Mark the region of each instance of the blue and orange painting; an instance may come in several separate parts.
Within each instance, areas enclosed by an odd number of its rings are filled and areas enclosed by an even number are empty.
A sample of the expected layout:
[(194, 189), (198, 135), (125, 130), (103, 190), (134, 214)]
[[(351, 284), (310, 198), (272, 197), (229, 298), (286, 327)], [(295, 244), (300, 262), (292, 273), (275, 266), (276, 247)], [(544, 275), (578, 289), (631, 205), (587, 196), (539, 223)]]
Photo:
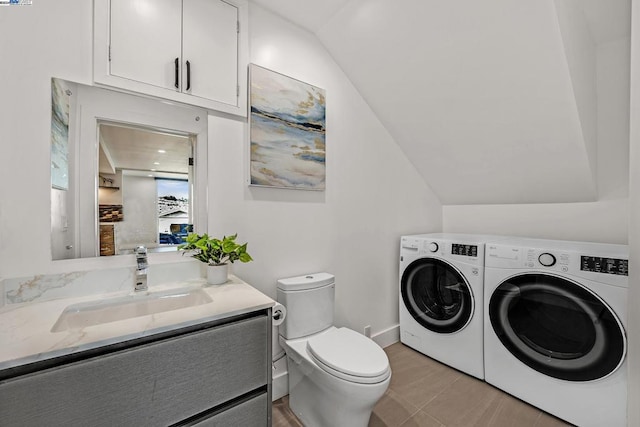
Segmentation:
[(251, 87), (250, 106), (250, 123), (251, 159), (250, 175), (251, 185), (310, 190), (325, 190), (325, 156), (326, 152), (325, 139), (325, 91), (321, 89), (270, 70), (252, 64), (250, 70)]

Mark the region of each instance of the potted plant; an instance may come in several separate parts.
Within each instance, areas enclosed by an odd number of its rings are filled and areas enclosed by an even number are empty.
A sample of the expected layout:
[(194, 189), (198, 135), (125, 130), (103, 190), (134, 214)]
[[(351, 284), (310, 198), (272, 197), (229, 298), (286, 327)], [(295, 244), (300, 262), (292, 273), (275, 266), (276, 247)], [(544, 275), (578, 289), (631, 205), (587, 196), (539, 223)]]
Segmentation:
[(225, 236), (221, 239), (209, 237), (207, 234), (199, 235), (195, 233), (191, 233), (186, 238), (186, 242), (178, 246), (178, 249), (187, 252), (192, 252), (191, 256), (207, 265), (207, 282), (210, 284), (221, 284), (226, 282), (228, 277), (228, 264), (237, 261), (246, 263), (253, 260), (247, 251), (247, 243), (239, 244), (235, 241), (237, 234), (230, 236)]

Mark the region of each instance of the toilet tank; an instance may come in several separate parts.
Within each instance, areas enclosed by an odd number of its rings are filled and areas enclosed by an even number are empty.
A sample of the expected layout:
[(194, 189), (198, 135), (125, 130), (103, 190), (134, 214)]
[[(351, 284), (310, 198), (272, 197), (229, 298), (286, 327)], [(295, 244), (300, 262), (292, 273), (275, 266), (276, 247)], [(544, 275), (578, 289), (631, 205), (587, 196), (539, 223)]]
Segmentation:
[(328, 273), (317, 273), (303, 276), (277, 280), (277, 301), (286, 307), (287, 313), (284, 322), (280, 325), (279, 334), (286, 339), (295, 339), (319, 332), (333, 325), (335, 285), (335, 277)]

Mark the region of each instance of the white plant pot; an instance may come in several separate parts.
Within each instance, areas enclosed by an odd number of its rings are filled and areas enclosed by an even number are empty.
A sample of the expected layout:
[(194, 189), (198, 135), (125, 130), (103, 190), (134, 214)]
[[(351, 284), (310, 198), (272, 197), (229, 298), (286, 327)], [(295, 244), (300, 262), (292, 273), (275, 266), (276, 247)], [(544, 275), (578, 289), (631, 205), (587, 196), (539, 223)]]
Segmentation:
[(207, 283), (213, 285), (217, 285), (222, 284), (227, 282), (228, 278), (228, 264), (223, 264), (221, 265), (207, 265)]

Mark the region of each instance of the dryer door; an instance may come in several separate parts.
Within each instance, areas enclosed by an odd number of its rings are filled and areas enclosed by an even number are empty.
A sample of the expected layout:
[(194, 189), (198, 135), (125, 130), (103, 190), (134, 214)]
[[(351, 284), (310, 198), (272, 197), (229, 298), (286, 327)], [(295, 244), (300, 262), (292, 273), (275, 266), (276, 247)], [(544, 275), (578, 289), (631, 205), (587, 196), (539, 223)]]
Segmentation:
[(401, 281), (401, 293), (404, 304), (411, 315), (417, 322), (429, 330), (439, 333), (454, 333), (464, 328), (472, 318), (473, 312), (473, 296), (470, 286), (462, 274), (452, 265), (439, 259), (429, 258), (421, 258), (411, 263), (404, 271)]
[(623, 361), (626, 351), (626, 340), (623, 326), (611, 308), (594, 293), (577, 283), (561, 277), (545, 274), (529, 274), (515, 276), (501, 283), (491, 295), (489, 306), (489, 317), (494, 331), (504, 346), (518, 359), (535, 370), (552, 377), (572, 381), (589, 381), (605, 377), (615, 371)]

